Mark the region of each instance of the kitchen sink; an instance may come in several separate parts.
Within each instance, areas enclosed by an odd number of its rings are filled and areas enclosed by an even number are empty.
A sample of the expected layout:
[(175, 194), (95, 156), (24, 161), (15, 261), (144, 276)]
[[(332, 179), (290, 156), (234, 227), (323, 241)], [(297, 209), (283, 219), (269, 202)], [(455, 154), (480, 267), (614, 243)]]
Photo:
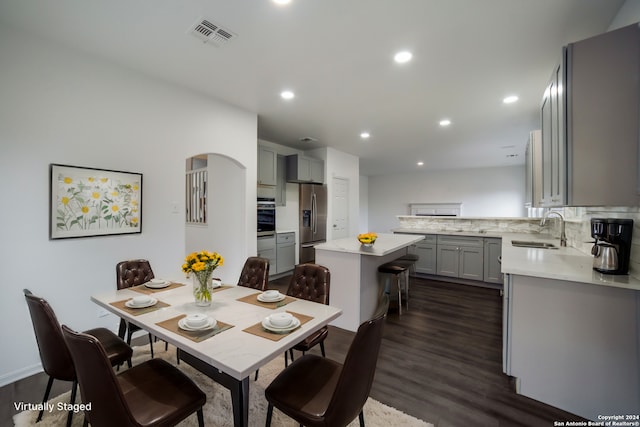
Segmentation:
[(533, 248), (548, 249), (555, 249), (559, 248), (554, 244), (550, 243), (535, 241), (511, 240), (512, 246), (521, 247)]

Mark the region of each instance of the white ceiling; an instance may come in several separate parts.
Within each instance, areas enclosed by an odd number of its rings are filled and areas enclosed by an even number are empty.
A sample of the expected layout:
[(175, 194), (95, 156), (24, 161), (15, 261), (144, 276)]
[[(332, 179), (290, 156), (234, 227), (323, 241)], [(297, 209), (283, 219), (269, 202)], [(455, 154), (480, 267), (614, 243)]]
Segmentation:
[[(624, 0), (294, 0), (287, 6), (277, 6), (270, 0), (0, 0), (0, 24), (15, 27), (153, 76), (181, 85), (258, 114), (258, 138), (302, 149), (328, 146), (361, 157), (361, 174), (372, 175), (428, 169), (472, 168), (522, 164), (528, 131), (538, 127), (538, 109), (544, 87), (555, 63), (559, 61), (562, 45), (606, 31)], [(188, 33), (188, 29), (202, 17), (231, 30), (237, 37), (222, 47), (204, 44)], [(392, 57), (401, 48), (413, 51), (413, 61), (403, 65), (394, 64)], [(501, 104), (504, 96), (517, 93), (521, 101), (511, 105)], [(278, 95), (284, 89), (294, 90), (296, 98), (284, 102)], [(437, 123), (444, 117), (452, 119), (452, 125), (442, 129)], [(365, 130), (371, 133), (369, 141), (362, 141), (358, 135)], [(318, 142), (299, 142), (302, 137), (314, 137)], [(426, 163), (421, 169), (415, 164), (419, 159)]]

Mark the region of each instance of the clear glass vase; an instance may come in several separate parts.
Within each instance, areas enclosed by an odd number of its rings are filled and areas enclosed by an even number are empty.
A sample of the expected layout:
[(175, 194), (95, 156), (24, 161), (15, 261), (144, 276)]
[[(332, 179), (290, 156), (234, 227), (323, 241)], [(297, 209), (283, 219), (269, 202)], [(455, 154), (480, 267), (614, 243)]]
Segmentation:
[(212, 298), (212, 274), (213, 270), (203, 270), (205, 271), (194, 272), (192, 277), (193, 283), (193, 293), (195, 300), (196, 306), (210, 306)]

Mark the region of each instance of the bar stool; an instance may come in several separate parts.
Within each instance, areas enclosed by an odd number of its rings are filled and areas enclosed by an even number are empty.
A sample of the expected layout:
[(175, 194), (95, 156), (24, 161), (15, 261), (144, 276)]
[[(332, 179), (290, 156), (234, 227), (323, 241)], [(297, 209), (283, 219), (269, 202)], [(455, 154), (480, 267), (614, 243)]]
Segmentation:
[(400, 262), (408, 264), (405, 276), (405, 302), (408, 311), (409, 291), (410, 276), (416, 274), (416, 264), (419, 259), (419, 255), (412, 253), (408, 253), (396, 259), (394, 262)]
[[(378, 272), (385, 274), (390, 274), (394, 276), (395, 282), (398, 292), (398, 303), (399, 315), (403, 314), (402, 313), (402, 297), (401, 295), (402, 291), (400, 281), (400, 276), (406, 273), (410, 265), (409, 261), (394, 260), (390, 262), (383, 264), (378, 267)], [(408, 280), (405, 288), (408, 290)]]
[(415, 263), (419, 260), (419, 256), (416, 254), (412, 253), (408, 253), (396, 259), (399, 261), (411, 261), (411, 264), (409, 270), (413, 276), (414, 275), (416, 274), (415, 266)]

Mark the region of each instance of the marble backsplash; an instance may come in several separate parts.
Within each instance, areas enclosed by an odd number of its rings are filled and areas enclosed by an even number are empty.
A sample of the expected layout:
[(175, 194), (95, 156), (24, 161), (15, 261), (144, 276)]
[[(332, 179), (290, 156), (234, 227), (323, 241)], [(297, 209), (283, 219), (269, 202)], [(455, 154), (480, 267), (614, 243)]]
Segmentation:
[[(505, 233), (509, 232), (518, 233), (548, 233), (555, 237), (560, 238), (560, 219), (551, 216), (544, 227), (540, 226), (541, 217), (521, 218), (495, 218), (405, 216), (398, 216), (399, 228), (440, 231), (484, 233)], [(575, 248), (584, 253), (590, 255), (593, 244), (590, 232), (590, 218), (622, 218), (633, 219), (634, 223), (630, 261), (630, 273), (633, 277), (640, 278), (640, 207), (566, 207), (565, 208), (553, 209), (563, 214), (565, 221), (565, 229), (568, 245)]]
[(442, 217), (420, 216), (398, 216), (399, 222), (399, 228), (407, 229), (459, 232), (488, 233), (494, 232), (497, 233), (505, 233), (509, 232), (518, 233), (541, 233), (540, 218), (490, 218), (480, 217), (476, 218), (468, 217)]

